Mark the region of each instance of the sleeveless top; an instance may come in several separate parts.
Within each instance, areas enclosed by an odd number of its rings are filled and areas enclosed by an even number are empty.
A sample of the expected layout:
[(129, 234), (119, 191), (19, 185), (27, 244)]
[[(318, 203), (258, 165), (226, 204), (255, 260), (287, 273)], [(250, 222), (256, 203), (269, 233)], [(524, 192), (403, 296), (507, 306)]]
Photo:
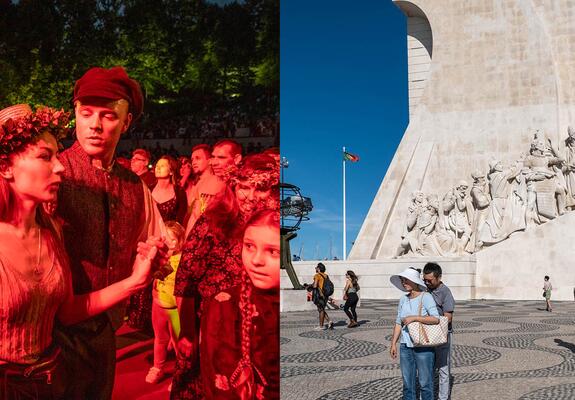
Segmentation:
[(159, 211), (164, 221), (176, 220), (176, 207), (177, 203), (176, 201), (176, 197), (174, 197), (162, 203), (156, 203)]
[(63, 269), (59, 262), (55, 260), (51, 270), (39, 281), (32, 280), (10, 266), (6, 260), (2, 260), (0, 254), (0, 360), (23, 364), (31, 364), (37, 361), (52, 343), (52, 333), (56, 312), (66, 297), (66, 280)]
[(175, 193), (174, 197), (164, 202), (160, 203), (156, 202), (156, 204), (163, 221), (175, 221), (183, 225), (187, 212), (187, 199), (185, 191), (179, 186), (175, 186), (174, 189)]

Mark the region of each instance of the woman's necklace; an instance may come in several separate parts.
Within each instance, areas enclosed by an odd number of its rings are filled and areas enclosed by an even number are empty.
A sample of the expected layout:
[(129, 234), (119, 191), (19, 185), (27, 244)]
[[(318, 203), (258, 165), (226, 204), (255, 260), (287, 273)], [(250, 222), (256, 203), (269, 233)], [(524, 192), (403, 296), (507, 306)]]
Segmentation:
[[(36, 260), (36, 264), (34, 267), (33, 272), (35, 277), (41, 276), (44, 271), (41, 267), (41, 260), (42, 240), (42, 236), (41, 232), (42, 232), (40, 227), (37, 228), (38, 232), (38, 250)], [(28, 248), (21, 243), (21, 247), (23, 247), (30, 257), (30, 260), (34, 258), (32, 253), (30, 252)]]
[(40, 227), (38, 227), (38, 239), (39, 237), (38, 244), (38, 250), (36, 264), (33, 271), (35, 275), (39, 276), (43, 273), (43, 269), (40, 268), (41, 262), (42, 241), (42, 231)]

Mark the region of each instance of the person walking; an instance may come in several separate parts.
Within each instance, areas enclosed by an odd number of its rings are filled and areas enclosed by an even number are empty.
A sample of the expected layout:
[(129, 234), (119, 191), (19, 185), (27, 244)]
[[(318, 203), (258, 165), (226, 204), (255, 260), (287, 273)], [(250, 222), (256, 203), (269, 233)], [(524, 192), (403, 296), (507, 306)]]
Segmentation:
[(348, 270), (346, 274), (346, 284), (344, 288), (344, 293), (343, 300), (346, 302), (343, 308), (350, 321), (347, 328), (352, 328), (358, 326), (356, 308), (359, 300), (358, 293), (360, 289), (358, 282), (358, 278), (356, 274), (352, 271)]
[[(333, 323), (330, 319), (325, 309), (329, 297), (324, 294), (324, 283), (327, 277), (325, 264), (319, 262), (315, 268), (316, 274), (314, 275), (312, 299), (318, 310), (319, 316), (319, 325), (315, 330), (333, 329)], [(327, 321), (327, 328), (323, 325)]]
[(390, 277), (390, 282), (399, 289), (408, 293), (401, 297), (398, 306), (397, 316), (390, 347), (390, 354), (392, 359), (397, 359), (397, 343), (400, 339), (400, 365), (403, 381), (403, 400), (416, 400), (416, 376), (421, 390), (421, 400), (433, 400), (434, 396), (433, 390), (434, 384), (433, 374), (435, 357), (435, 353), (433, 347), (414, 347), (407, 326), (413, 322), (431, 325), (439, 323), (439, 314), (433, 296), (426, 292), (427, 288), (420, 276), (420, 272), (414, 268), (409, 268), (398, 274)]
[(446, 400), (450, 398), (450, 358), (452, 338), (452, 320), (455, 304), (454, 298), (450, 290), (442, 281), (442, 269), (437, 263), (428, 263), (424, 266), (423, 273), (423, 279), (436, 304), (439, 315), (448, 317), (448, 339), (447, 343), (441, 346), (435, 347), (435, 367), (439, 372), (439, 387), (438, 400)]
[(545, 276), (544, 278), (544, 282), (543, 291), (544, 289), (543, 296), (545, 297), (546, 303), (546, 311), (551, 312), (552, 312), (552, 308), (550, 300), (551, 296), (552, 287), (549, 276)]

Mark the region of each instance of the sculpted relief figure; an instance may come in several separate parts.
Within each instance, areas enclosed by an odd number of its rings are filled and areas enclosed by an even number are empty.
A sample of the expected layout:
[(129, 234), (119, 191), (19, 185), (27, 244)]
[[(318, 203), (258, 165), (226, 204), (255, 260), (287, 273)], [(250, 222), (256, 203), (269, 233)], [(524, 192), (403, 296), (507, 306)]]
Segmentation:
[(464, 254), (466, 246), (471, 236), (471, 224), (473, 220), (473, 207), (472, 202), (467, 192), (469, 186), (467, 182), (463, 180), (453, 189), (446, 194), (443, 200), (444, 209), (448, 214), (448, 221), (449, 227), (454, 234), (457, 244), (457, 250), (458, 254)]
[(411, 202), (409, 206), (404, 233), (399, 247), (396, 254), (396, 257), (407, 254), (414, 254), (426, 256), (446, 256), (455, 254), (456, 246), (454, 234), (444, 228), (446, 220), (440, 220), (441, 209), (437, 196), (433, 195), (426, 198), (424, 193), (418, 191), (413, 194)]
[(525, 158), (524, 165), (528, 170), (526, 174), (526, 180), (529, 182), (528, 189), (535, 193), (535, 198), (536, 214), (532, 217), (536, 220), (534, 222), (539, 224), (563, 214), (565, 210), (565, 186), (562, 181), (564, 176), (558, 174), (558, 167), (564, 160), (561, 158), (552, 156), (552, 148), (548, 146), (545, 140), (539, 137), (535, 137), (531, 147), (530, 154)]
[(491, 200), (489, 193), (489, 189), (486, 182), (485, 175), (480, 171), (476, 171), (471, 175), (474, 182), (471, 190), (470, 195), (474, 211), (474, 215), (471, 227), (471, 234), (470, 239), (465, 249), (467, 252), (472, 253), (479, 249), (483, 246), (483, 242), (478, 237), (478, 233), (481, 232), (489, 211), (489, 207)]
[(478, 233), (478, 240), (484, 245), (489, 245), (497, 243), (505, 239), (513, 232), (525, 229), (526, 225), (527, 193), (527, 185), (525, 180), (525, 176), (521, 174), (522, 169), (523, 159), (519, 159), (514, 166), (506, 168), (501, 161), (490, 161), (490, 172), (488, 177), (491, 197), (491, 201), (487, 216), (484, 225)]
[(424, 251), (431, 255), (444, 256), (452, 256), (457, 254), (457, 242), (454, 234), (449, 227), (448, 216), (443, 208), (442, 204), (436, 195), (430, 195), (428, 198), (428, 205), (427, 212), (431, 215), (435, 217), (436, 221), (433, 231), (426, 236), (424, 246), (423, 244)]
[(567, 193), (566, 202), (566, 206), (571, 210), (575, 209), (575, 129), (569, 125), (568, 130), (568, 136), (565, 142), (566, 153), (565, 154), (565, 161), (563, 170), (565, 177)]
[(417, 252), (419, 248), (419, 231), (417, 227), (419, 217), (422, 215), (427, 205), (426, 198), (423, 192), (419, 191), (415, 191), (412, 195), (406, 218), (406, 224), (405, 224), (401, 242), (395, 256), (399, 256), (409, 252)]

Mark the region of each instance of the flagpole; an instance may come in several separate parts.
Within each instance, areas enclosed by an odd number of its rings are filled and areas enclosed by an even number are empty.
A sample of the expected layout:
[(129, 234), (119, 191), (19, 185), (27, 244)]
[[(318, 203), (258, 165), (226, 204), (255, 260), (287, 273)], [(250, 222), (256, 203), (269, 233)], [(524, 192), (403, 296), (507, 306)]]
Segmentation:
[(343, 160), (343, 259), (345, 262), (346, 258), (346, 188), (345, 181), (346, 183), (345, 170), (345, 145), (343, 148), (343, 152), (342, 156)]

